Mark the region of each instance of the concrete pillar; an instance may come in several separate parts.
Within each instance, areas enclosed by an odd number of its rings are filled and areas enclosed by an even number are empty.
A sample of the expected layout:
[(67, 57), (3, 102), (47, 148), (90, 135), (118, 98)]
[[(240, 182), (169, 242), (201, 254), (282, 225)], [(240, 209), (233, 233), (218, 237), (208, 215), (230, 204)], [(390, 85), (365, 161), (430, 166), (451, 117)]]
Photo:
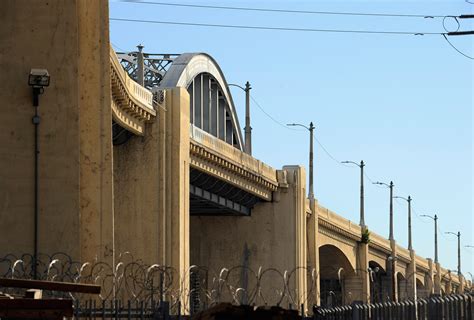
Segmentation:
[(112, 263), (114, 251), (113, 236), (113, 209), (111, 116), (108, 1), (81, 0), (61, 1), (57, 0), (45, 1), (7, 0), (2, 2), (0, 38), (0, 65), (2, 65), (0, 99), (1, 108), (0, 115), (0, 141), (5, 152), (0, 155), (0, 200), (2, 225), (0, 243), (0, 252), (21, 254), (33, 252), (34, 201), (34, 176), (33, 127), (31, 120), (34, 111), (32, 105), (32, 90), (26, 82), (31, 68), (46, 68), (51, 76), (50, 85), (40, 97), (38, 110), (41, 121), (39, 127), (39, 191), (38, 252), (49, 254), (60, 251), (69, 254), (75, 260), (87, 261), (95, 258)]
[(429, 270), (427, 277), (429, 279), (429, 283), (425, 283), (426, 292), (428, 296), (434, 293), (434, 265), (432, 259), (428, 258), (427, 258)]
[(398, 281), (396, 272), (397, 266), (397, 253), (396, 242), (394, 239), (390, 239), (390, 244), (392, 252), (391, 256), (388, 262), (390, 265), (390, 267), (386, 269), (389, 270), (390, 286), (390, 291), (389, 295), (393, 301), (398, 301)]
[(308, 277), (308, 292), (310, 296), (308, 298), (308, 305), (320, 305), (320, 279), (319, 248), (318, 239), (319, 229), (318, 218), (319, 214), (318, 209), (318, 201), (314, 199), (309, 201), (310, 205), (311, 214), (307, 218), (308, 247), (308, 262), (307, 264), (310, 271), (311, 269), (315, 277)]
[(406, 282), (407, 290), (407, 298), (411, 300), (415, 300), (417, 299), (416, 278), (416, 257), (415, 252), (414, 250), (410, 250), (410, 262), (408, 266)]
[(441, 293), (441, 267), (439, 263), (435, 263), (435, 266), (436, 270), (434, 274), (434, 283), (433, 294), (440, 295)]
[(463, 275), (458, 275), (459, 281), (460, 283), (458, 288), (458, 292), (459, 294), (463, 294), (465, 289), (465, 279)]
[[(189, 168), (190, 164), (189, 153), (190, 136), (189, 131), (190, 122), (189, 117), (189, 94), (185, 88), (171, 88), (166, 90), (165, 95), (166, 110), (159, 108), (159, 129), (160, 151), (158, 169), (160, 173), (159, 186), (157, 193), (158, 201), (161, 205), (159, 210), (160, 240), (160, 253), (162, 264), (171, 267), (179, 273), (178, 278), (172, 284), (178, 286), (182, 295), (181, 301), (187, 301), (187, 294), (189, 290), (189, 236), (190, 232), (189, 225)], [(187, 306), (183, 302), (183, 308)]]
[(358, 264), (357, 268), (358, 268), (357, 272), (361, 281), (361, 299), (364, 303), (368, 303), (371, 301), (370, 292), (370, 275), (368, 270), (369, 266), (369, 252), (368, 254), (369, 245), (365, 243), (358, 243)]
[(77, 20), (79, 48), (78, 57), (79, 130), (80, 134), (79, 144), (80, 148), (80, 187), (81, 255), (82, 261), (90, 261), (98, 256), (100, 260), (110, 261), (110, 257), (114, 262), (114, 227), (113, 204), (112, 137), (111, 91), (110, 84), (110, 51), (108, 13), (108, 5), (107, 1), (83, 0), (76, 1), (78, 16)]

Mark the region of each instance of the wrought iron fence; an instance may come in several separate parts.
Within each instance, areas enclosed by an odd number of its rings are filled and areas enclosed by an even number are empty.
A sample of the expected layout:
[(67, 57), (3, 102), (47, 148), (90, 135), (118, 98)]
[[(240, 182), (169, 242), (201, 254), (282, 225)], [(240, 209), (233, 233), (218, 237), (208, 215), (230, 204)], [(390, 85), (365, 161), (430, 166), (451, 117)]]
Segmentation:
[(427, 299), (420, 299), (416, 301), (390, 302), (371, 304), (354, 304), (345, 306), (330, 308), (323, 308), (315, 307), (314, 312), (313, 319), (324, 320), (396, 320), (402, 319), (405, 320), (474, 320), (474, 296), (470, 294), (459, 295), (433, 296)]

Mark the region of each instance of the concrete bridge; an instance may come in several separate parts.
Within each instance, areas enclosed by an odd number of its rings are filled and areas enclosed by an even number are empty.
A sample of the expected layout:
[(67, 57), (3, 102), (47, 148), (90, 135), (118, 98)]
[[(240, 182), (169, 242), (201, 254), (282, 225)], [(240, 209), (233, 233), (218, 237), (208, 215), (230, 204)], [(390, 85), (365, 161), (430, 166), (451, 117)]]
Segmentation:
[[(114, 265), (119, 253), (128, 252), (147, 263), (170, 266), (180, 274), (183, 294), (189, 291), (190, 265), (204, 265), (211, 270), (240, 265), (257, 271), (260, 266), (277, 270), (292, 270), (288, 289), (295, 292), (297, 302), (329, 304), (411, 298), (437, 293), (461, 292), (472, 285), (463, 278), (371, 231), (370, 242), (364, 240), (362, 227), (306, 198), (306, 170), (301, 166), (290, 165), (275, 169), (251, 156), (249, 141), (243, 138), (235, 107), (224, 74), (215, 60), (207, 54), (156, 55), (140, 52), (116, 54), (110, 46), (107, 1), (86, 0), (37, 2), (33, 11), (27, 0), (8, 1), (0, 15), (5, 27), (0, 32), (0, 62), (3, 68), (0, 79), (5, 88), (1, 92), (0, 139), (4, 152), (0, 153), (0, 202), (1, 224), (0, 251), (20, 255), (26, 252), (65, 252), (77, 261), (104, 261)], [(31, 68), (47, 68), (52, 81), (42, 92), (36, 110), (31, 105), (31, 91), (26, 81)], [(40, 115), (41, 123), (30, 122), (35, 110)], [(240, 277), (244, 289), (248, 280), (244, 272)]]
[[(220, 267), (227, 265), (232, 261), (238, 264), (252, 264), (248, 247), (253, 240), (250, 234), (255, 231), (248, 221), (243, 223), (250, 232), (242, 230), (235, 234), (219, 231), (226, 228), (225, 224), (240, 225), (240, 220), (259, 219), (256, 215), (262, 215), (271, 208), (274, 213), (281, 216), (288, 215), (285, 204), (280, 205), (282, 194), (287, 194), (290, 186), (300, 189), (299, 196), (304, 195), (304, 172), (301, 167), (276, 170), (246, 153), (234, 104), (225, 77), (214, 59), (206, 54), (186, 54), (175, 56), (143, 54), (141, 46), (137, 52), (116, 55), (111, 48), (111, 63), (114, 71), (125, 79), (135, 76), (135, 80), (122, 80), (135, 87), (139, 81), (145, 86), (144, 78), (148, 79), (147, 104), (141, 109), (153, 110), (153, 94), (161, 96), (160, 108), (168, 110), (176, 106), (167, 104), (164, 98), (172, 88), (181, 87), (186, 89), (188, 94), (184, 109), (189, 111), (189, 132), (183, 124), (183, 131), (189, 134), (189, 208), (191, 236), (190, 247), (191, 264), (205, 264)], [(360, 226), (315, 203), (305, 197), (300, 207), (293, 201), (295, 224), (300, 224), (286, 240), (282, 233), (281, 242), (292, 240), (294, 248), (276, 246), (283, 255), (294, 255), (296, 259), (284, 267), (312, 267), (317, 271), (316, 298), (324, 304), (349, 303), (355, 300), (380, 302), (393, 299), (400, 300), (428, 296), (435, 293), (463, 292), (465, 283), (463, 278), (422, 257), (373, 232), (368, 243), (360, 242), (363, 230)], [(147, 135), (143, 126), (130, 120), (118, 121), (123, 128), (141, 135)], [(306, 275), (301, 274), (294, 285), (301, 286), (300, 290), (312, 291)], [(226, 243), (229, 247), (219, 249), (230, 252), (226, 254), (212, 252), (215, 243)], [(254, 252), (254, 263), (265, 264), (270, 262), (258, 252)], [(121, 116), (120, 103), (113, 103), (114, 112)], [(229, 242), (238, 242), (239, 237), (246, 239), (234, 248)], [(161, 66), (166, 63), (167, 67), (158, 72), (152, 66)], [(149, 111), (146, 121), (152, 121), (156, 116)], [(299, 173), (299, 180), (293, 180), (287, 176)], [(272, 241), (267, 238), (262, 238), (263, 243)], [(230, 221), (222, 216), (234, 216)], [(142, 93), (143, 89), (128, 90)], [(142, 74), (142, 80), (136, 78), (138, 74)], [(139, 133), (134, 128), (143, 128)], [(119, 61), (124, 65), (125, 69), (120, 66)]]

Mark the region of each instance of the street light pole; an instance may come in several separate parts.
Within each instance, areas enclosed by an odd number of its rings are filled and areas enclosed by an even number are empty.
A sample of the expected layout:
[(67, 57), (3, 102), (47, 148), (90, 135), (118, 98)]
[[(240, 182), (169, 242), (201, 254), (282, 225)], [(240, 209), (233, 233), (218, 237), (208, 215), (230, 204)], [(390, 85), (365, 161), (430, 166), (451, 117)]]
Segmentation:
[(434, 217), (430, 215), (421, 215), (421, 217), (427, 217), (432, 219), (433, 221), (434, 219), (435, 231), (435, 259), (434, 261), (437, 265), (438, 261), (438, 244), (437, 229), (437, 224), (438, 218), (436, 214), (435, 213)]
[(144, 86), (144, 78), (145, 73), (144, 68), (144, 57), (143, 50), (144, 46), (140, 44), (136, 47), (138, 48), (137, 57), (137, 74), (136, 72), (137, 78), (137, 82), (142, 86)]
[(457, 236), (458, 244), (458, 271), (457, 269), (458, 276), (461, 276), (461, 242), (460, 244), (461, 233), (459, 232), (456, 233), (452, 232), (446, 232), (444, 233), (449, 234)]
[(239, 88), (244, 91), (246, 95), (245, 100), (246, 98), (245, 119), (245, 125), (244, 129), (245, 137), (244, 148), (244, 152), (250, 155), (252, 154), (252, 145), (251, 130), (252, 132), (250, 113), (250, 90), (252, 89), (249, 82), (247, 81), (245, 85), (245, 88), (239, 85), (235, 84), (228, 84), (229, 87), (232, 86)]
[(313, 166), (313, 142), (314, 136), (313, 132), (315, 128), (315, 127), (311, 121), (309, 127), (306, 126), (298, 123), (287, 124), (287, 126), (299, 126), (304, 128), (308, 130), (310, 134), (310, 141), (309, 162), (309, 186), (308, 197), (310, 200), (314, 200), (314, 192), (313, 179), (314, 175)]
[(411, 203), (412, 199), (411, 196), (408, 196), (408, 198), (406, 198), (399, 196), (395, 196), (394, 198), (402, 199), (403, 200), (407, 201), (408, 205), (408, 249), (411, 251), (413, 249), (412, 244), (412, 235), (411, 216)]
[(393, 221), (393, 190), (394, 186), (393, 181), (390, 181), (390, 184), (385, 183), (381, 182), (374, 182), (374, 184), (381, 185), (383, 185), (389, 188), (390, 190), (390, 205), (389, 209), (390, 215), (390, 225), (389, 236), (389, 240), (394, 240), (394, 235), (393, 228), (394, 230)]
[(244, 127), (245, 139), (245, 150), (247, 154), (251, 155), (252, 153), (251, 131), (252, 130), (250, 122), (250, 91), (251, 87), (249, 82), (247, 81), (245, 85), (246, 101), (245, 128)]
[(362, 229), (365, 229), (366, 225), (365, 226), (364, 199), (364, 169), (365, 165), (363, 160), (361, 160), (359, 164), (355, 162), (351, 161), (343, 161), (340, 163), (349, 163), (354, 164), (360, 168), (360, 223), (359, 223)]

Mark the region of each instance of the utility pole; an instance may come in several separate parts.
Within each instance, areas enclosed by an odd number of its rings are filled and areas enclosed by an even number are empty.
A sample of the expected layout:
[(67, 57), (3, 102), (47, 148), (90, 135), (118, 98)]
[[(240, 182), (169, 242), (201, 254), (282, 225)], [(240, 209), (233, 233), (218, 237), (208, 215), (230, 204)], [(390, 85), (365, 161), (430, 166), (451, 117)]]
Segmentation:
[(310, 134), (310, 141), (309, 162), (309, 186), (308, 197), (310, 200), (314, 200), (313, 178), (314, 174), (313, 167), (313, 140), (314, 136), (313, 132), (315, 128), (315, 127), (311, 121), (309, 127), (306, 126), (298, 123), (287, 124), (287, 126), (299, 126), (304, 128), (308, 130)]
[(310, 145), (309, 164), (310, 169), (309, 184), (309, 198), (310, 200), (314, 200), (314, 194), (313, 175), (313, 149), (313, 132), (315, 128), (312, 121), (311, 123), (310, 121), (310, 128), (309, 126), (310, 136)]
[(394, 235), (393, 228), (394, 230), (393, 223), (393, 190), (394, 186), (393, 181), (390, 181), (390, 184), (385, 183), (381, 182), (374, 182), (374, 184), (381, 185), (383, 185), (389, 188), (390, 190), (390, 198), (389, 215), (390, 225), (389, 236), (389, 240), (394, 240)]
[(435, 239), (435, 256), (434, 261), (436, 265), (438, 262), (438, 245), (437, 228), (438, 230), (437, 224), (438, 218), (436, 214), (435, 213), (434, 217), (430, 215), (421, 215), (421, 217), (426, 217), (430, 218), (435, 221), (434, 222), (435, 234), (434, 233)]
[(359, 167), (360, 169), (360, 222), (359, 224), (363, 230), (366, 228), (364, 214), (365, 216), (364, 209), (364, 169), (365, 165), (363, 160), (361, 160), (359, 164), (353, 161), (342, 161), (341, 163), (345, 164), (349, 164), (350, 163), (355, 165)]
[(460, 243), (461, 233), (459, 232), (456, 233), (452, 232), (444, 232), (447, 234), (451, 234), (457, 236), (458, 244), (458, 268), (457, 273), (458, 271), (458, 276), (461, 276), (461, 241)]
[(438, 218), (436, 214), (434, 217), (435, 225), (435, 263), (438, 263), (438, 244), (437, 227), (437, 222)]
[(389, 189), (390, 187), (390, 230), (389, 239), (392, 240), (394, 239), (394, 233), (393, 228), (394, 230), (393, 221), (393, 189), (394, 185), (392, 181), (390, 183)]
[(411, 251), (413, 249), (412, 244), (412, 236), (411, 211), (411, 203), (412, 199), (411, 196), (408, 196), (408, 198), (406, 198), (399, 196), (395, 196), (394, 198), (402, 199), (406, 201), (407, 201), (408, 205), (408, 249)]
[(365, 221), (364, 202), (364, 167), (365, 165), (363, 160), (361, 160), (360, 165), (360, 212), (360, 225), (364, 230), (365, 228)]
[(249, 82), (247, 81), (244, 88), (241, 86), (237, 84), (231, 84), (233, 83), (228, 84), (228, 87), (234, 86), (244, 91), (246, 95), (245, 123), (244, 131), (245, 135), (245, 139), (243, 149), (244, 152), (250, 155), (252, 154), (251, 130), (252, 132), (250, 117), (250, 90), (252, 89)]
[(140, 45), (137, 46), (138, 50), (137, 57), (137, 82), (142, 86), (144, 86), (144, 56), (142, 51), (144, 47), (144, 46), (140, 44)]
[(245, 85), (245, 89), (244, 90), (246, 94), (246, 105), (245, 122), (246, 124), (244, 129), (245, 135), (245, 144), (244, 149), (247, 154), (251, 155), (252, 153), (251, 130), (252, 132), (250, 117), (250, 93), (251, 87), (249, 82), (247, 81)]

